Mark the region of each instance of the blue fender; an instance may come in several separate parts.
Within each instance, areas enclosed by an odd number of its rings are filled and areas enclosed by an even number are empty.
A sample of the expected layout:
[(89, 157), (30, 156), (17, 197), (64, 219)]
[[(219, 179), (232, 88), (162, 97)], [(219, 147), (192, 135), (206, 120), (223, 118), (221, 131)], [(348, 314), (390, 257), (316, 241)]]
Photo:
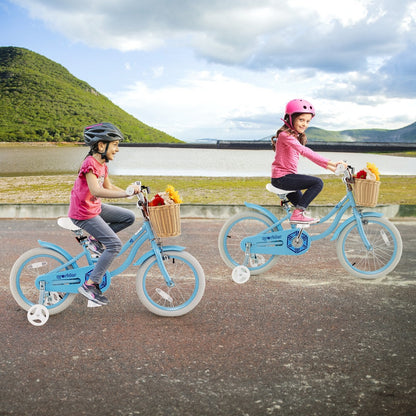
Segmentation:
[(42, 248), (43, 247), (48, 248), (53, 250), (59, 253), (65, 257), (68, 261), (72, 259), (74, 257), (71, 255), (65, 250), (59, 246), (55, 245), (55, 244), (47, 242), (40, 240), (38, 240), (38, 242)]
[[(356, 220), (355, 216), (351, 216), (340, 225), (335, 232), (331, 239), (331, 241), (332, 241), (336, 240), (339, 236), (339, 235), (343, 230), (347, 226), (352, 222)], [(384, 215), (383, 214), (376, 212), (363, 212), (360, 217), (381, 217)]]
[(274, 223), (279, 221), (275, 215), (265, 208), (259, 205), (247, 202), (244, 202), (245, 206), (251, 209), (253, 209), (259, 212), (267, 217)]
[[(144, 254), (132, 265), (137, 266), (138, 266), (145, 262), (147, 259), (154, 255), (154, 251), (152, 250), (150, 250)], [(163, 248), (163, 252), (168, 251), (178, 251), (178, 252), (186, 250), (185, 249), (185, 247), (179, 246), (164, 246)]]

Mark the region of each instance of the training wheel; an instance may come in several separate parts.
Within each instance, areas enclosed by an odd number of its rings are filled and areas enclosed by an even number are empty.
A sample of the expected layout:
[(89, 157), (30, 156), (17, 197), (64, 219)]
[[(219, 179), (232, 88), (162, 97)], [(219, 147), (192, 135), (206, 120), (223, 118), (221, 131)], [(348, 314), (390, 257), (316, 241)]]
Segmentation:
[(27, 314), (27, 318), (32, 325), (36, 326), (40, 326), (45, 324), (49, 318), (49, 311), (44, 305), (36, 304), (35, 304), (28, 310)]
[(250, 273), (249, 269), (245, 266), (240, 265), (240, 266), (235, 267), (232, 272), (232, 280), (237, 283), (240, 284), (246, 283), (249, 279), (250, 277)]

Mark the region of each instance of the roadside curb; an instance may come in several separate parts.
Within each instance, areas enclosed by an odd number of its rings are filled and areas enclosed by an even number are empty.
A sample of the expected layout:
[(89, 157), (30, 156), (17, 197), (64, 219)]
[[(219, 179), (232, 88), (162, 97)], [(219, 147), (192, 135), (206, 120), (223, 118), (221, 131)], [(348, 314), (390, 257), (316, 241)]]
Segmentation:
[[(69, 204), (0, 204), (0, 219), (23, 219), (27, 218), (36, 219), (41, 219), (56, 218), (67, 215)], [(226, 219), (237, 213), (247, 209), (244, 205), (181, 204), (181, 218)], [(397, 218), (416, 217), (416, 205), (380, 205), (374, 208), (365, 208), (365, 211), (373, 211), (382, 213), (386, 218)], [(313, 216), (323, 217), (329, 213), (333, 206), (310, 206), (309, 210)], [(280, 206), (273, 206), (267, 205), (266, 208), (279, 217), (282, 215), (283, 211)], [(136, 213), (136, 217), (140, 218), (141, 214), (137, 209), (135, 204), (114, 204), (130, 209)]]

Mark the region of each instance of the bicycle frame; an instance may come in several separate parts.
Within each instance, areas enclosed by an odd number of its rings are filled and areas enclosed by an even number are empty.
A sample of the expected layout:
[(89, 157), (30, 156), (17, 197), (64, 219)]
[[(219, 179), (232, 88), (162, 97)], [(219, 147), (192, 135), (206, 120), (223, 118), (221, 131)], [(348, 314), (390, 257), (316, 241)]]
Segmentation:
[[(107, 271), (103, 278), (100, 288), (103, 292), (110, 286), (111, 278), (124, 272), (130, 265), (139, 266), (143, 263), (150, 257), (154, 255), (168, 287), (173, 287), (174, 285), (167, 272), (163, 260), (163, 250), (180, 251), (184, 251), (185, 247), (175, 245), (162, 247), (162, 245), (156, 238), (153, 232), (149, 219), (145, 217), (144, 223), (140, 228), (123, 246), (117, 257), (118, 258), (130, 249), (130, 252), (122, 264), (111, 272)], [(35, 282), (36, 286), (39, 290), (51, 291), (69, 293), (78, 293), (78, 287), (83, 284), (86, 274), (91, 271), (94, 267), (95, 262), (85, 245), (83, 245), (83, 251), (75, 257), (71, 256), (66, 250), (57, 245), (43, 241), (37, 240), (42, 247), (48, 248), (57, 252), (64, 256), (68, 261), (54, 269), (46, 274), (38, 276)], [(151, 245), (151, 249), (141, 256), (137, 261), (133, 262), (138, 251), (147, 239)], [(78, 267), (77, 262), (85, 256), (88, 262), (88, 266), (82, 267)]]
[[(353, 221), (356, 221), (358, 230), (361, 238), (367, 250), (371, 250), (371, 246), (364, 231), (362, 224), (363, 218), (368, 216), (377, 217), (381, 217), (382, 213), (372, 212), (362, 212), (362, 210), (357, 208), (351, 186), (347, 183), (347, 194), (332, 208), (330, 212), (319, 221), (319, 224), (323, 224), (334, 216), (335, 218), (326, 230), (318, 234), (308, 236), (311, 242), (322, 239), (334, 233), (330, 241), (336, 240), (344, 228)], [(291, 210), (288, 204), (285, 204), (286, 215), (280, 220), (266, 208), (259, 205), (245, 202), (247, 207), (257, 211), (269, 218), (273, 224), (255, 236), (247, 237), (241, 241), (241, 249), (246, 252), (246, 245), (251, 244), (255, 245), (257, 238), (276, 229), (283, 230), (282, 223), (290, 218), (291, 214)], [(352, 216), (341, 222), (342, 217), (350, 207), (352, 210)], [(308, 250), (298, 252), (292, 251), (284, 251), (281, 247), (282, 254), (293, 254), (297, 255), (302, 254)], [(279, 253), (271, 253), (268, 249), (264, 254), (281, 254)], [(290, 229), (296, 229), (296, 226), (292, 224)], [(262, 253), (261, 249), (255, 253)], [(305, 232), (301, 226), (301, 232)]]

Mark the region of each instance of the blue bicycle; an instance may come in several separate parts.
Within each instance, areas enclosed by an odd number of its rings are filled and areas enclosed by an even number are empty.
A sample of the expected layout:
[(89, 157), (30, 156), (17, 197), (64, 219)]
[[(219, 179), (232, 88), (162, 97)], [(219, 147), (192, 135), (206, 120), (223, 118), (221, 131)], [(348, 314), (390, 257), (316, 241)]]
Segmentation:
[[(234, 282), (245, 283), (251, 275), (256, 275), (271, 269), (282, 255), (302, 255), (308, 251), (312, 242), (322, 239), (332, 234), (331, 241), (335, 241), (337, 256), (342, 266), (354, 276), (365, 279), (375, 279), (386, 275), (395, 269), (402, 255), (402, 239), (396, 227), (378, 212), (365, 212), (356, 205), (353, 192), (354, 176), (354, 169), (349, 165), (341, 174), (346, 187), (346, 194), (318, 224), (322, 224), (333, 218), (326, 230), (312, 236), (305, 230), (314, 224), (291, 224), (289, 229), (284, 229), (282, 223), (290, 218), (291, 210), (286, 195), (291, 192), (273, 187), (270, 183), (265, 187), (280, 197), (282, 205), (286, 212), (285, 216), (279, 219), (264, 207), (250, 203), (244, 203), (250, 210), (235, 215), (228, 220), (221, 229), (218, 240), (219, 251), (224, 262), (233, 270), (232, 275)], [(342, 218), (349, 208), (353, 214), (343, 222)]]
[[(113, 271), (107, 271), (100, 285), (101, 292), (105, 292), (110, 286), (112, 277), (119, 275), (132, 264), (139, 267), (136, 279), (136, 292), (143, 305), (154, 314), (167, 317), (181, 316), (193, 310), (201, 300), (205, 289), (205, 278), (203, 269), (197, 260), (182, 247), (174, 245), (163, 246), (161, 239), (155, 236), (148, 212), (147, 188), (136, 182), (141, 188), (138, 198), (137, 206), (143, 214), (144, 222), (137, 232), (127, 241), (120, 252), (119, 257), (129, 252), (123, 263)], [(61, 312), (70, 306), (78, 292), (79, 288), (87, 278), (89, 272), (93, 269), (98, 257), (90, 252), (87, 238), (81, 229), (75, 226), (69, 218), (59, 218), (58, 223), (61, 227), (71, 230), (82, 247), (81, 253), (73, 257), (63, 248), (55, 244), (39, 240), (40, 247), (28, 251), (20, 256), (13, 266), (10, 275), (10, 287), (12, 295), (21, 308), (27, 311), (28, 320), (34, 325), (43, 325), (51, 315)], [(150, 242), (150, 249), (135, 260), (138, 251), (145, 242)], [(85, 264), (85, 258), (88, 265), (81, 265), (81, 260)]]

